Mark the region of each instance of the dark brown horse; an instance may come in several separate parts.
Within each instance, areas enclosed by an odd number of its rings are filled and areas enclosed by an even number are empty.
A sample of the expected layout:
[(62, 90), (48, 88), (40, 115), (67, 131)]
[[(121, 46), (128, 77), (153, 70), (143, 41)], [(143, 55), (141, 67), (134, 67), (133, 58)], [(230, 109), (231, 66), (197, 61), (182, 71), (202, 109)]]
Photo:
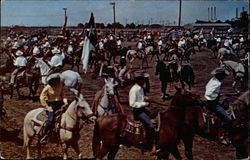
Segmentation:
[[(184, 126), (181, 132), (181, 139), (183, 140), (185, 147), (185, 155), (189, 160), (193, 160), (193, 156), (192, 151), (194, 135), (197, 134), (209, 140), (215, 141), (220, 133), (221, 130), (223, 130), (220, 126), (220, 120), (217, 118), (214, 119), (214, 123), (213, 124), (210, 118), (205, 120), (203, 116), (206, 111), (207, 110), (199, 106), (186, 107)], [(236, 150), (236, 159), (247, 159), (248, 155), (247, 148), (248, 148), (247, 144), (248, 136), (248, 111), (250, 107), (249, 104), (249, 91), (247, 91), (232, 104), (231, 106), (234, 111), (236, 119), (233, 120), (233, 126), (232, 133), (228, 136)]]
[[(108, 159), (114, 159), (117, 152), (118, 152), (119, 146), (121, 144), (128, 146), (134, 146), (138, 148), (145, 149), (151, 148), (146, 139), (142, 140), (137, 136), (141, 137), (141, 134), (137, 135), (132, 133), (131, 135), (127, 134), (124, 136), (122, 136), (124, 132), (125, 127), (127, 124), (127, 120), (128, 116), (121, 114), (114, 114), (112, 115), (106, 116), (98, 118), (94, 129), (93, 144), (92, 142), (93, 152), (96, 159), (102, 159), (108, 152)], [(171, 107), (167, 111), (160, 113), (161, 120), (158, 134), (156, 139), (156, 143), (160, 151), (158, 157), (160, 159), (167, 159), (171, 152), (177, 159), (182, 159), (177, 149), (177, 145), (179, 142), (179, 136), (183, 123), (185, 111), (185, 107), (194, 105), (195, 101), (191, 93), (181, 89), (178, 89), (171, 102)]]

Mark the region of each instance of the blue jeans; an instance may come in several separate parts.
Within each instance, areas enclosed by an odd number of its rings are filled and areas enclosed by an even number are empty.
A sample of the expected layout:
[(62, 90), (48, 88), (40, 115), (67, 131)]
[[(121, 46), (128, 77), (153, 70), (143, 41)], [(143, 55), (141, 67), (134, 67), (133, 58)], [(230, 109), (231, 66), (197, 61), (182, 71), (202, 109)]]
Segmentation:
[(208, 101), (210, 109), (212, 109), (213, 112), (217, 114), (216, 115), (222, 120), (221, 126), (227, 130), (231, 128), (231, 124), (232, 120), (231, 118), (226, 112), (223, 107), (220, 107), (222, 106), (214, 101)]
[(62, 101), (57, 101), (53, 102), (48, 102), (48, 104), (51, 108), (52, 107), (53, 112), (48, 112), (48, 119), (45, 125), (46, 128), (50, 128), (52, 125), (54, 120), (55, 114), (55, 113), (59, 108), (60, 110), (60, 107), (65, 103)]
[(155, 128), (151, 121), (150, 120), (148, 115), (147, 114), (147, 110), (144, 108), (138, 108), (140, 109), (135, 108), (133, 111), (134, 115), (134, 118), (137, 120), (141, 121), (143, 123), (147, 130), (147, 137), (149, 138), (150, 142), (151, 143), (152, 143), (155, 137), (155, 132), (154, 128)]

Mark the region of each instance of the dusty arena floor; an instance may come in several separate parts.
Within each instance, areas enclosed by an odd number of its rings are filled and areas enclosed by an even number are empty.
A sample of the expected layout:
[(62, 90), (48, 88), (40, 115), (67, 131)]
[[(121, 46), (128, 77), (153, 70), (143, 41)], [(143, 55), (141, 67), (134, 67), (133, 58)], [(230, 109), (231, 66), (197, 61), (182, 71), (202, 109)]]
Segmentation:
[[(1, 134), (0, 151), (2, 156), (8, 159), (16, 159), (25, 158), (26, 152), (22, 147), (22, 134), (23, 120), (27, 112), (40, 106), (39, 102), (33, 102), (29, 100), (17, 100), (17, 95), (16, 92), (14, 98), (10, 99), (9, 95), (5, 95), (4, 107), (7, 109), (7, 117), (1, 117)], [(195, 160), (231, 160), (235, 159), (235, 149), (231, 146), (223, 146), (215, 142), (209, 141), (197, 136), (195, 138), (193, 152)], [(197, 84), (192, 88), (192, 92), (203, 96), (206, 84), (211, 77), (210, 73), (217, 65), (216, 60), (211, 58), (211, 53), (206, 49), (191, 56), (191, 64), (194, 70)], [(86, 159), (92, 159), (93, 157), (91, 143), (93, 132), (93, 124), (86, 124), (81, 131), (81, 138), (79, 142), (80, 149)], [(155, 68), (155, 59), (150, 64), (150, 68), (146, 69), (150, 74), (151, 92), (147, 95), (151, 98), (155, 99), (166, 105), (157, 107), (168, 108), (170, 100), (165, 101), (161, 100), (160, 83), (158, 76), (154, 76)], [(105, 84), (101, 78), (95, 79), (91, 79), (91, 76), (82, 74), (84, 81), (82, 92), (86, 99), (91, 104), (95, 93)], [(149, 153), (145, 153), (142, 155), (140, 150), (132, 147), (128, 148), (122, 145), (115, 159), (154, 159), (154, 157), (149, 155)], [(42, 147), (42, 157), (38, 158), (49, 159), (60, 159), (62, 156), (62, 151), (60, 145), (51, 144)], [(232, 80), (232, 74), (224, 82), (222, 88), (222, 93), (229, 93), (233, 91), (231, 86)], [(121, 97), (122, 102), (128, 102), (128, 92), (131, 86), (128, 87), (119, 89), (119, 93)], [(173, 95), (175, 91), (174, 86), (181, 84), (177, 83), (178, 84), (171, 84), (168, 88), (169, 95)], [(9, 133), (14, 129), (21, 129), (21, 131), (17, 138)], [(186, 159), (182, 142), (178, 146), (184, 159)], [(73, 151), (73, 149), (69, 149), (69, 156), (76, 160), (77, 156)], [(32, 152), (32, 157), (36, 157), (37, 153), (35, 149), (35, 143), (33, 143)], [(124, 105), (125, 110), (130, 111), (129, 107)], [(37, 94), (38, 96), (42, 88), (42, 84)], [(171, 155), (170, 160), (174, 159)]]

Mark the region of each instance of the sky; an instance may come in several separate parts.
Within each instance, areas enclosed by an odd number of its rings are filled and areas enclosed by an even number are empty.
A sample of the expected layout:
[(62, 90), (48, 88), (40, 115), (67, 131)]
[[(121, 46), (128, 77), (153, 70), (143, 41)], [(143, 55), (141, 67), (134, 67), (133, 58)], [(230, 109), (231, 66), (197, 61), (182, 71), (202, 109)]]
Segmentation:
[[(95, 17), (96, 22), (105, 24), (109, 23), (113, 23), (113, 8), (110, 2), (116, 2), (116, 21), (117, 21), (123, 24), (131, 23), (142, 24), (156, 23), (172, 25), (177, 25), (179, 12), (179, 0), (121, 0), (119, 1), (115, 0), (111, 1), (107, 0), (5, 0), (1, 2), (1, 26), (23, 25), (28, 26), (62, 26), (64, 22), (64, 12), (63, 8), (67, 8), (68, 26), (75, 26), (80, 23), (88, 22), (91, 12), (93, 12)], [(190, 23), (194, 23), (197, 19), (202, 20), (208, 20), (208, 7), (216, 7), (216, 18), (223, 21), (236, 17), (236, 8), (239, 8), (239, 11), (242, 11), (242, 7), (245, 7), (245, 10), (249, 11), (249, 5), (247, 0), (219, 0), (215, 1), (211, 0), (183, 0), (182, 5), (182, 19), (181, 23), (182, 25)]]

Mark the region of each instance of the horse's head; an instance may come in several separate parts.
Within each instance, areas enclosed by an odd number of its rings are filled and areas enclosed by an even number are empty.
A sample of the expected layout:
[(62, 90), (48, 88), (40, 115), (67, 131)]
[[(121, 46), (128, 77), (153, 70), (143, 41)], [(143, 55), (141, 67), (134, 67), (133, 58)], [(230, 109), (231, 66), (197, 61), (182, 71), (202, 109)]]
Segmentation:
[(76, 105), (76, 109), (75, 107), (76, 111), (77, 117), (79, 117), (83, 119), (87, 119), (92, 122), (95, 122), (96, 118), (93, 113), (93, 112), (90, 107), (90, 106), (86, 100), (84, 98), (82, 94), (79, 94), (78, 98), (77, 96), (76, 99), (77, 101)]
[(115, 95), (115, 91), (114, 88), (119, 84), (113, 79), (105, 79), (105, 84), (104, 89), (106, 93), (108, 96), (109, 97), (114, 96)]
[(200, 100), (200, 96), (193, 94), (191, 92), (184, 89), (181, 89), (176, 87), (176, 91), (177, 90), (171, 102), (171, 105), (178, 107), (194, 106), (198, 104), (199, 104)]

